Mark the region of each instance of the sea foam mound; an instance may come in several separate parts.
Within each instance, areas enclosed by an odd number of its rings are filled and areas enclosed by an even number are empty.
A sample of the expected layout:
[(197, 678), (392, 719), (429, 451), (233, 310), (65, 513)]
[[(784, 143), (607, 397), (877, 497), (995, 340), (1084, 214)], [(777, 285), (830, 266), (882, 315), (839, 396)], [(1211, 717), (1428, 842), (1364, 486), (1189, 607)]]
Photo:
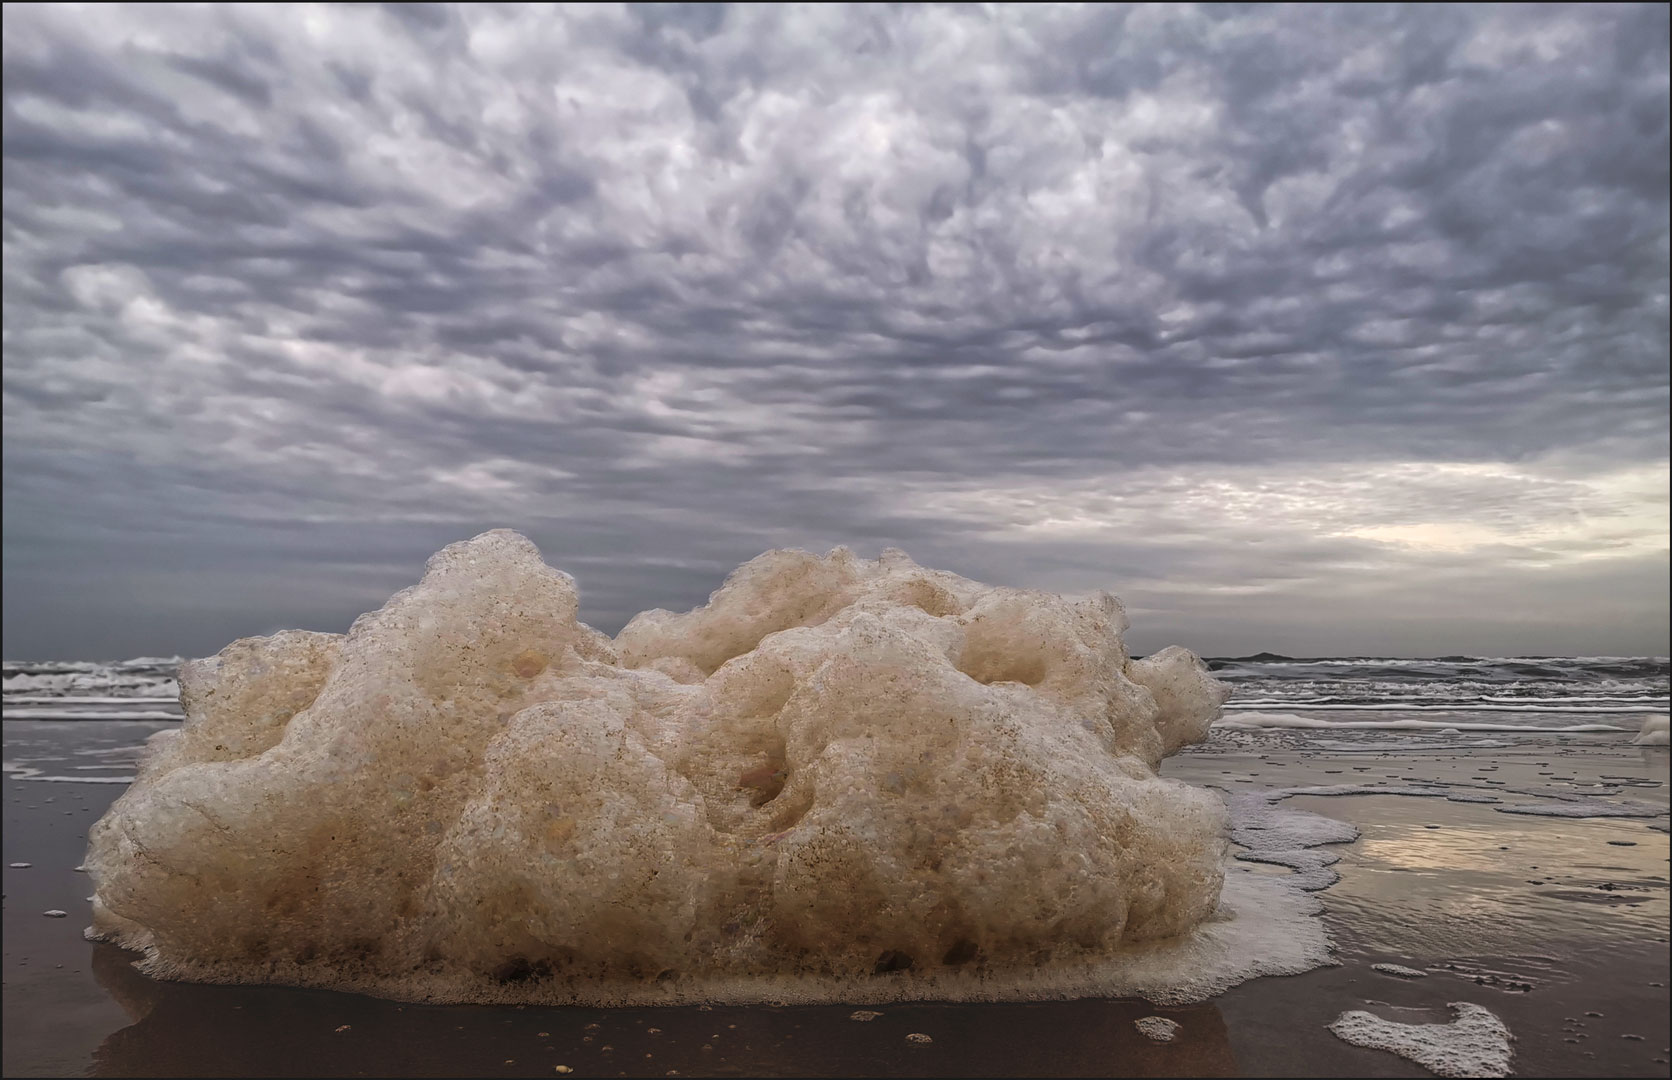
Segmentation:
[(1672, 730), (1669, 726), (1669, 718), (1664, 715), (1645, 715), (1642, 720), (1641, 728), (1637, 736), (1632, 739), (1633, 744), (1649, 746), (1667, 746), (1672, 740), (1668, 737)]
[(896, 550), (867, 562), (847, 552), (770, 551), (735, 571), (702, 609), (639, 614), (614, 641), (577, 621), (577, 590), (525, 537), (501, 529), (443, 549), (420, 580), (340, 635), (295, 631), (241, 641), (180, 671), (184, 726), (153, 736), (134, 784), (91, 832), (87, 867), (96, 885), (92, 936), (144, 951), (148, 973), (192, 980), (334, 986), (413, 1000), (627, 1002), (1023, 997), (1136, 992), (1174, 1001), (1200, 998), (1256, 973), (1300, 971), (1328, 960), (1308, 902), (1250, 874), (1225, 883), (1226, 812), (1216, 796), (1155, 774), (1162, 756), (1205, 736), (1227, 693), (1194, 655), (1177, 647), (1134, 661), (1123, 648), (1124, 613), (1111, 595), (1079, 600), (982, 584), (916, 565)]

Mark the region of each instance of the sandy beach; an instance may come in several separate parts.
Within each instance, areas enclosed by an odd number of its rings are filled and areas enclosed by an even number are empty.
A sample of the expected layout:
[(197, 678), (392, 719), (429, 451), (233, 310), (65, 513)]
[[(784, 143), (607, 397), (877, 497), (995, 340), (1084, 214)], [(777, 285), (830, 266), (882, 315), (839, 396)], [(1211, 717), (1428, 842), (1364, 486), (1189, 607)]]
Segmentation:
[[(134, 721), (6, 722), (5, 828), (5, 1074), (10, 1075), (551, 1075), (560, 1064), (579, 1076), (752, 1075), (1423, 1076), (1427, 1070), (1390, 1053), (1348, 1045), (1326, 1029), (1344, 1010), (1364, 1010), (1401, 1023), (1444, 1023), (1453, 1001), (1480, 1004), (1501, 1018), (1514, 1038), (1513, 1071), (1519, 1076), (1665, 1076), (1668, 1070), (1668, 841), (1665, 818), (1573, 818), (1504, 813), (1502, 807), (1587, 799), (1667, 807), (1668, 751), (1597, 734), (1519, 737), (1509, 746), (1466, 747), (1438, 739), (1379, 748), (1373, 739), (1321, 748), (1287, 732), (1224, 733), (1167, 761), (1165, 774), (1230, 793), (1334, 787), (1444, 785), (1444, 792), (1498, 803), (1457, 802), (1441, 797), (1294, 794), (1280, 803), (1356, 825), (1360, 839), (1333, 847), (1341, 880), (1322, 894), (1339, 964), (1296, 977), (1255, 979), (1203, 1004), (1173, 1009), (1127, 1000), (869, 1007), (875, 1018), (855, 1021), (852, 1007), (732, 1007), (622, 1010), (410, 1005), (333, 992), (160, 983), (131, 970), (132, 953), (84, 941), (89, 880), (77, 871), (88, 828), (124, 785), (19, 780), (26, 771), (69, 776), (90, 762), (117, 764), (162, 722)], [(1172, 1043), (1152, 1042), (1133, 1023), (1146, 1015), (1168, 1017), (1181, 1025)], [(1233, 872), (1288, 874), (1285, 868), (1239, 862)], [(1371, 968), (1388, 962), (1426, 973), (1405, 978)]]

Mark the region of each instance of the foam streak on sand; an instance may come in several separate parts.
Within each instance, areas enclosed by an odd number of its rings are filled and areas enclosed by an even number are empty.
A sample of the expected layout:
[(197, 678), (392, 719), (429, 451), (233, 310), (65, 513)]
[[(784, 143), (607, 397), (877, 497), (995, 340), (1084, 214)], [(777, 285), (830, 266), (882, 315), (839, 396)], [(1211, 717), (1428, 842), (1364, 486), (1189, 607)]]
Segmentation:
[(703, 609), (640, 614), (613, 641), (576, 621), (576, 588), (519, 535), (498, 530), (438, 552), (421, 580), (340, 636), (299, 631), (243, 641), (180, 670), (184, 726), (153, 736), (134, 785), (92, 830), (87, 865), (97, 885), (92, 934), (147, 952), (146, 971), (189, 979), (333, 986), (419, 1000), (629, 1002), (788, 1000), (994, 999), (1138, 993), (1166, 1002), (1196, 1000), (1258, 973), (1294, 973), (1328, 961), (1315, 903), (1285, 882), (1242, 873), (1225, 882), (1225, 810), (1214, 794), (1156, 775), (1162, 757), (1205, 736), (1226, 692), (1191, 653), (1175, 648), (1133, 661), (1123, 647), (1124, 611), (1105, 593), (1081, 600), (985, 585), (916, 565), (895, 550), (870, 563), (847, 553), (770, 552), (738, 569)]
[(1340, 1038), (1355, 1045), (1388, 1051), (1413, 1061), (1442, 1077), (1504, 1077), (1510, 1075), (1511, 1036), (1498, 1017), (1482, 1006), (1458, 1001), (1449, 1006), (1457, 1013), (1453, 1023), (1416, 1025), (1387, 1021), (1363, 1011), (1344, 1012), (1328, 1029)]
[(1359, 830), (1349, 823), (1305, 811), (1276, 807), (1277, 802), (1299, 793), (1307, 793), (1310, 789), (1240, 791), (1226, 794), (1232, 821), (1232, 840), (1246, 850), (1235, 855), (1238, 860), (1284, 866), (1295, 872), (1294, 885), (1308, 892), (1322, 891), (1340, 879), (1338, 873), (1330, 868), (1341, 859), (1330, 851), (1315, 850), (1327, 845), (1347, 843), (1359, 838)]

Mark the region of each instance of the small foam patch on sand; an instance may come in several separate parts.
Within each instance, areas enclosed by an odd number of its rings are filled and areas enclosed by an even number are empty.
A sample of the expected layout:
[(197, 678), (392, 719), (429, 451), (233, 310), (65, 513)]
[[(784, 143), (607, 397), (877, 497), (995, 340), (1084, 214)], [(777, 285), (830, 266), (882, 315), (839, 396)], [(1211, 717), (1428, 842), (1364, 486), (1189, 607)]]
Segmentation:
[(1443, 1077), (1504, 1077), (1510, 1075), (1511, 1035), (1498, 1017), (1482, 1006), (1462, 1002), (1449, 1004), (1457, 1016), (1451, 1023), (1414, 1025), (1387, 1021), (1362, 1010), (1343, 1013), (1328, 1029), (1337, 1036), (1354, 1045), (1391, 1052), (1414, 1062)]
[(1147, 1016), (1133, 1022), (1137, 1030), (1151, 1040), (1158, 1042), (1170, 1042), (1174, 1040), (1181, 1025), (1170, 1019), (1158, 1016)]
[(1298, 793), (1317, 793), (1318, 789), (1258, 789), (1227, 793), (1227, 805), (1231, 815), (1233, 842), (1246, 849), (1236, 854), (1237, 860), (1284, 866), (1294, 871), (1292, 886), (1308, 892), (1321, 891), (1338, 882), (1339, 874), (1331, 868), (1341, 857), (1333, 852), (1316, 850), (1324, 845), (1347, 843), (1357, 839), (1360, 831), (1352, 824), (1311, 812), (1277, 807), (1277, 803)]

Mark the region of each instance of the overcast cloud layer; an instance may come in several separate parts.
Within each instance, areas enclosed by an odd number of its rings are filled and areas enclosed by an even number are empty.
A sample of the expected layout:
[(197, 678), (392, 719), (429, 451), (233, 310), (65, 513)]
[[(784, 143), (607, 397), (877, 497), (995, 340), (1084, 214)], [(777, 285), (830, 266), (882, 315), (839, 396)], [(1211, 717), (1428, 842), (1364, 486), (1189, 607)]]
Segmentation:
[(1107, 586), (1129, 602), (1139, 652), (1176, 640), (1207, 654), (1668, 653), (1668, 12), (1661, 4), (1617, 7), (710, 8), (8, 8), (4, 32), (4, 654), (13, 658), (212, 652), (233, 637), (295, 625), (335, 630), (414, 579), (431, 550), (493, 526), (521, 528), (581, 584), (584, 617), (612, 633), (636, 609), (696, 605), (736, 563), (772, 546), (904, 548), (917, 560), (997, 583), (1074, 591)]

